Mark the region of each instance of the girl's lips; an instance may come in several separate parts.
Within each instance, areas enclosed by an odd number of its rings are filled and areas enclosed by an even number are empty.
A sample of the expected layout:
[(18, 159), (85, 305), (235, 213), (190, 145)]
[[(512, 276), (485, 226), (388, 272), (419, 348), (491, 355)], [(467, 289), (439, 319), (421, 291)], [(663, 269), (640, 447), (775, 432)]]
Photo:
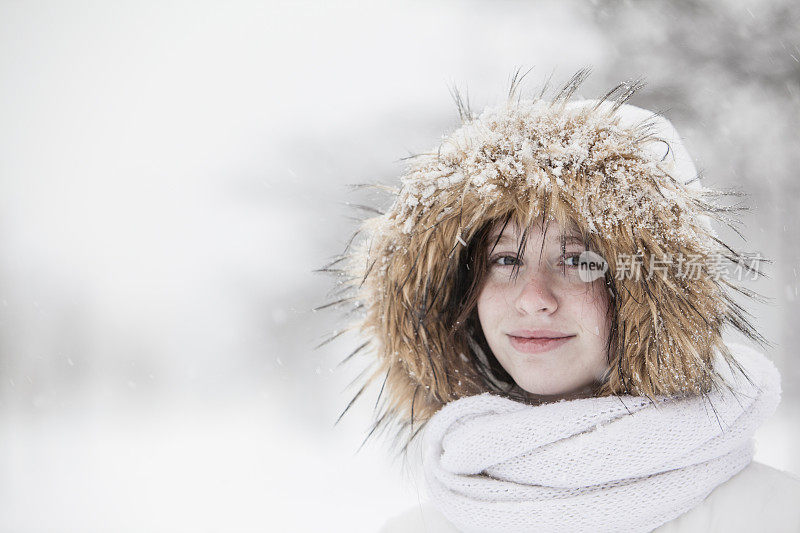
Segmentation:
[(546, 352), (552, 350), (561, 346), (572, 339), (575, 335), (559, 338), (550, 339), (546, 338), (526, 338), (509, 335), (511, 345), (519, 352), (532, 354)]

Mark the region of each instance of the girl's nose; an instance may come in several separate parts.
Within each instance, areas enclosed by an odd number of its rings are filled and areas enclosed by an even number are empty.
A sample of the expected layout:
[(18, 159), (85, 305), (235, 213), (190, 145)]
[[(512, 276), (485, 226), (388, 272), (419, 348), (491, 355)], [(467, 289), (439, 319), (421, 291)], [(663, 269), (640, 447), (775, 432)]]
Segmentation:
[(554, 288), (553, 281), (542, 269), (534, 269), (536, 271), (519, 278), (519, 292), (516, 297), (515, 305), (518, 311), (525, 314), (549, 314), (554, 312), (558, 307), (558, 302), (553, 289)]

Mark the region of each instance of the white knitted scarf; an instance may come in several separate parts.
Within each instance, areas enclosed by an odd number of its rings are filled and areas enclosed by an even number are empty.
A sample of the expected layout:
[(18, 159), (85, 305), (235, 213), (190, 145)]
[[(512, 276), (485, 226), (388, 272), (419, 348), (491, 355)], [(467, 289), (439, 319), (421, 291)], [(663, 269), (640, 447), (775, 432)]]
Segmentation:
[(581, 399), (531, 406), (487, 393), (450, 402), (432, 417), (423, 433), (424, 474), (432, 501), (450, 522), (464, 532), (650, 531), (695, 507), (716, 487), (746, 467), (753, 457), (753, 433), (775, 410), (781, 398), (780, 376), (774, 365), (760, 353), (744, 345), (732, 344), (728, 346), (753, 383), (717, 360), (717, 370), (733, 388), (733, 394), (726, 387), (703, 396), (679, 399), (659, 398), (655, 404), (645, 397), (623, 396)]

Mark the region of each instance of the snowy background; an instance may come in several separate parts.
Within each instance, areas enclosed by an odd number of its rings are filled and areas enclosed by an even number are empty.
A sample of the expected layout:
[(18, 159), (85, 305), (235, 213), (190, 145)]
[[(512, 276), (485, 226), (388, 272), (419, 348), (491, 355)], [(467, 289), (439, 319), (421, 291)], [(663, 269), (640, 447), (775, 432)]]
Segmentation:
[(356, 370), (332, 371), (356, 340), (346, 338), (313, 350), (337, 324), (335, 313), (310, 311), (326, 301), (332, 280), (312, 272), (341, 250), (356, 224), (345, 201), (386, 201), (352, 194), (346, 183), (396, 181), (404, 155), (430, 148), (459, 121), (448, 87), (467, 89), (474, 109), (502, 100), (515, 67), (533, 68), (524, 87), (532, 94), (550, 73), (559, 84), (585, 64), (595, 67), (580, 95), (595, 98), (623, 80), (645, 76), (648, 85), (631, 103), (668, 113), (712, 187), (735, 187), (751, 194), (742, 229), (749, 243), (725, 234), (736, 245), (774, 259), (769, 277), (751, 285), (773, 302), (754, 311), (756, 322), (777, 347), (769, 353), (783, 373), (784, 400), (775, 417), (758, 434), (757, 459), (800, 475), (800, 355), (799, 300), (800, 160), (796, 126), (800, 115), (800, 4), (788, 0), (652, 1), (424, 2), (32, 2), (2, 0), (0, 12), (0, 530), (14, 532), (69, 531), (373, 531), (389, 516), (418, 501), (422, 487), (374, 441), (356, 453), (371, 420), (369, 400), (332, 426), (350, 396), (343, 390)]

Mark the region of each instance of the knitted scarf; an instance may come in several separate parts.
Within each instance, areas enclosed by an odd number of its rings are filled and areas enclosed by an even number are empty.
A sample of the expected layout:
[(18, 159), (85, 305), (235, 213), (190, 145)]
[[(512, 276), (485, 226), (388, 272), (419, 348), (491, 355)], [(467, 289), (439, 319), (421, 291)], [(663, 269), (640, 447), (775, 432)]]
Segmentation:
[(574, 531), (649, 531), (677, 517), (699, 504), (713, 489), (743, 469), (753, 459), (753, 432), (774, 412), (781, 398), (780, 376), (774, 365), (758, 352), (743, 345), (729, 344), (747, 377), (714, 361), (729, 387), (716, 387), (706, 396), (659, 398), (654, 402), (645, 397), (617, 396), (581, 399), (531, 406), (487, 393), (450, 402), (430, 419), (423, 438), (425, 480), (434, 505), (459, 529), (466, 532), (489, 531), (539, 532)]

